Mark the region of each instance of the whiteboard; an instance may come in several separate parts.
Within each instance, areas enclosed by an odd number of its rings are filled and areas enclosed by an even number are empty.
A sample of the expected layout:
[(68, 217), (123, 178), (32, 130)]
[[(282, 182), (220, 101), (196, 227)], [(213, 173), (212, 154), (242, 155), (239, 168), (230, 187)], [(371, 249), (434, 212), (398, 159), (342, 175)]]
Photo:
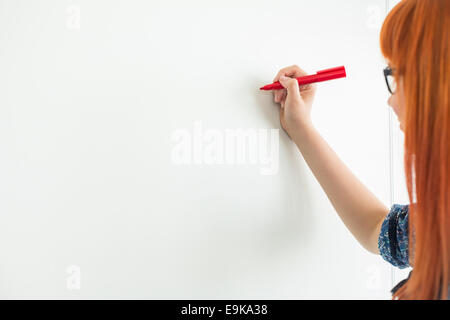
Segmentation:
[[(387, 205), (390, 200), (390, 167), (388, 94), (381, 74), (384, 63), (378, 44), (379, 29), (386, 10), (386, 1), (281, 0), (276, 2), (260, 0), (223, 1), (65, 0), (0, 0), (0, 8), (0, 264), (0, 298), (115, 299), (386, 299), (392, 283), (392, 269), (379, 257), (366, 252), (343, 225), (297, 149), (279, 125), (278, 109), (270, 93), (257, 90), (271, 81), (279, 69), (296, 63), (309, 72), (345, 64), (348, 78), (319, 84), (312, 117), (317, 129), (352, 170)], [(227, 137), (243, 138), (227, 145)]]

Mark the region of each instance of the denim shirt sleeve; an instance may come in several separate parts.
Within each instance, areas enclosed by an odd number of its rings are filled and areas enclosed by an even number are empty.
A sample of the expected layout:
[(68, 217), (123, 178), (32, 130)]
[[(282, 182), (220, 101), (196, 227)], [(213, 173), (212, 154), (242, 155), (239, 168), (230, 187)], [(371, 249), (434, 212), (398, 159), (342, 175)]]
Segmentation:
[(409, 205), (402, 205), (394, 204), (382, 224), (381, 231), (378, 240), (378, 246), (380, 254), (384, 259), (393, 265), (400, 268), (405, 268), (409, 267), (408, 226), (409, 210)]

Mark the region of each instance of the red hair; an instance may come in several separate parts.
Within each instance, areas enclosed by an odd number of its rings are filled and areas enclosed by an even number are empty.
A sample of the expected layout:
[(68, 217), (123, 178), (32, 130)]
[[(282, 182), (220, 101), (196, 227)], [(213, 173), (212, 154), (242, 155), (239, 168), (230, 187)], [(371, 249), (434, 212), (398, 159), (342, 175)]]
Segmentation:
[(450, 0), (403, 0), (389, 13), (382, 28), (380, 40), (382, 53), (390, 63), (397, 81), (402, 81), (405, 100), (405, 152), (404, 159), (407, 187), (410, 201), (409, 222), (409, 243), (410, 261), (414, 269), (408, 282), (395, 294), (394, 298), (403, 299), (447, 299), (450, 271), (450, 112), (449, 108), (450, 78), (449, 52), (450, 48)]

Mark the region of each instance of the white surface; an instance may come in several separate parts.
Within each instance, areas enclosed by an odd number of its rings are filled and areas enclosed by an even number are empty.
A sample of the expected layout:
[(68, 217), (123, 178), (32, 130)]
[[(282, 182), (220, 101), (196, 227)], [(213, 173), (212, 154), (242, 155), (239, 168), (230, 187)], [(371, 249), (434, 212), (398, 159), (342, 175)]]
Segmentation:
[[(279, 128), (278, 110), (270, 95), (257, 89), (272, 80), (279, 68), (296, 63), (310, 72), (340, 65), (347, 66), (348, 79), (320, 84), (313, 112), (314, 123), (334, 149), (372, 191), (389, 204), (389, 164), (387, 94), (382, 73), (384, 62), (378, 48), (379, 22), (385, 11), (385, 0), (257, 1), (80, 1), (38, 1), (0, 0), (0, 298), (201, 298), (205, 299), (352, 298), (389, 298), (390, 268), (381, 258), (365, 252), (344, 227), (290, 139), (280, 130), (278, 174), (261, 176), (258, 165), (205, 165), (175, 166), (171, 159), (173, 131), (185, 128), (192, 131), (194, 122), (201, 121), (203, 127), (219, 130), (242, 128), (268, 129)], [(67, 285), (71, 265), (81, 268), (81, 286), (78, 291)], [(73, 14), (80, 10), (79, 26)]]

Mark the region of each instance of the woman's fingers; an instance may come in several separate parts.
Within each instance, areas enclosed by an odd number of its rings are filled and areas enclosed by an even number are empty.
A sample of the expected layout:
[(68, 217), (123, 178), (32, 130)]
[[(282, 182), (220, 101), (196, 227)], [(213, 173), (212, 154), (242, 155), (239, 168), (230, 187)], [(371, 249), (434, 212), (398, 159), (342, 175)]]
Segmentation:
[(274, 82), (280, 81), (279, 80), (281, 76), (292, 77), (297, 77), (306, 76), (307, 74), (305, 71), (298, 66), (297, 65), (294, 65), (287, 67), (280, 70), (277, 74), (273, 81)]
[(286, 96), (286, 89), (282, 89), (280, 90), (274, 90), (273, 92), (274, 96), (274, 100), (276, 103), (280, 103)]
[(298, 81), (295, 79), (289, 77), (281, 76), (280, 79), (280, 83), (281, 83), (283, 87), (287, 89), (287, 95), (288, 103), (293, 103), (301, 101), (301, 97), (299, 87)]
[[(275, 82), (279, 81), (281, 76), (292, 77), (298, 77), (305, 76), (308, 74), (298, 66), (297, 65), (293, 65), (288, 67), (287, 67), (280, 70), (277, 74), (273, 81), (274, 82)], [(281, 89), (283, 90), (274, 90), (273, 92), (274, 98), (275, 103), (279, 103), (285, 99), (287, 94), (286, 89)]]

